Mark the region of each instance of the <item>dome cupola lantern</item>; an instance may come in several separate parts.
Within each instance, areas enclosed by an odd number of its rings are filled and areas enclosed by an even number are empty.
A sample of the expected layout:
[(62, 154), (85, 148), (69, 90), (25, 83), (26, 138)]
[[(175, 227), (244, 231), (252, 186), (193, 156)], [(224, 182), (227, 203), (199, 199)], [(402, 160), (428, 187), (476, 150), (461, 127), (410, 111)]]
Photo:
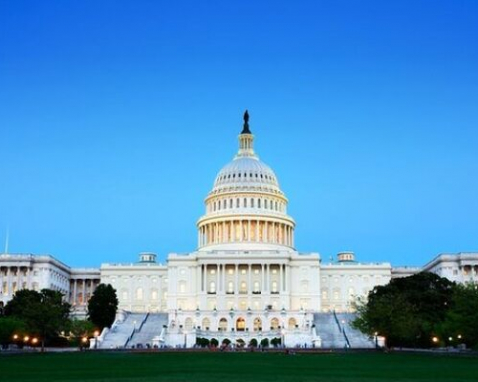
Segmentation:
[(256, 157), (253, 148), (253, 143), (254, 137), (251, 132), (249, 128), (249, 114), (247, 109), (244, 114), (244, 122), (243, 129), (239, 137), (239, 151), (236, 157)]

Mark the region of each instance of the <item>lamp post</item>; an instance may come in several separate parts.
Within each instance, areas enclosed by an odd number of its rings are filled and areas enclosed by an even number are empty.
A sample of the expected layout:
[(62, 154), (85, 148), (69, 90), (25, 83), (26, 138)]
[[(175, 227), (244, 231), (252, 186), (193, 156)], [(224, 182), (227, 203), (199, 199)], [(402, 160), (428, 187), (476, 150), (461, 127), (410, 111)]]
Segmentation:
[(186, 331), (182, 332), (184, 333), (184, 348), (187, 348), (187, 336), (188, 332)]
[(378, 349), (378, 332), (376, 332), (374, 333), (375, 343), (375, 348)]
[(99, 334), (100, 334), (98, 330), (97, 329), (94, 333), (95, 342), (94, 347), (96, 350), (97, 348), (98, 338)]

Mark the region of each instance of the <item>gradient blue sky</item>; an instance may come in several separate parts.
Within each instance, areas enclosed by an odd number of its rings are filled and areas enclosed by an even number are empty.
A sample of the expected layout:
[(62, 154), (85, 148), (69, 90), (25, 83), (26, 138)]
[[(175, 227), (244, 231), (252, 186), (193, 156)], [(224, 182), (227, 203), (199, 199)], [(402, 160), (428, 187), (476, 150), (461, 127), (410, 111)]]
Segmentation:
[(353, 250), (361, 261), (389, 261), (396, 265), (422, 265), (440, 252), (478, 250), (478, 1), (471, 1), (18, 1), (0, 1), (0, 242), (4, 242), (6, 226), (10, 226), (10, 252), (50, 253), (71, 266), (98, 266), (103, 262), (135, 262), (140, 251), (155, 251), (163, 262), (169, 252), (187, 252), (197, 248), (195, 222), (204, 211), (203, 202), (219, 169), (235, 155), (244, 109), (249, 108), (259, 156), (274, 169), (290, 201), (289, 212), (297, 220), (296, 243), (299, 251), (317, 251), (327, 260), (341, 250)]

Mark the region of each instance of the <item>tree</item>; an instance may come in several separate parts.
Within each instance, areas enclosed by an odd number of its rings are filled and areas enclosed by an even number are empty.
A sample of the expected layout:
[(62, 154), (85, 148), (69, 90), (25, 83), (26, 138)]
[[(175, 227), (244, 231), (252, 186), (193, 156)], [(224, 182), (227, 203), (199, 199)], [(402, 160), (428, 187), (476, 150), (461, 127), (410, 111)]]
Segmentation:
[(9, 344), (15, 342), (14, 336), (16, 335), (20, 338), (23, 338), (23, 334), (25, 333), (25, 323), (21, 320), (17, 318), (13, 317), (4, 317), (0, 316), (0, 344), (3, 348), (7, 348)]
[(83, 338), (87, 338), (92, 336), (95, 330), (95, 326), (91, 321), (85, 320), (80, 320), (74, 319), (70, 321), (69, 330), (70, 334), (76, 341), (81, 350), (83, 343)]
[(356, 305), (358, 316), (353, 325), (366, 334), (385, 336), (388, 346), (408, 346), (429, 347), (432, 343), (433, 334), (437, 331), (451, 305), (455, 284), (434, 274), (425, 271), (409, 277), (392, 279), (389, 284), (382, 286), (377, 286), (369, 293), (367, 301), (359, 301)]
[(17, 318), (25, 322), (30, 335), (36, 335), (40, 336), (41, 347), (42, 353), (44, 350), (45, 342), (55, 336), (62, 330), (67, 327), (69, 322), (68, 318), (70, 310), (70, 304), (63, 301), (63, 296), (60, 292), (48, 289), (44, 289), (40, 292), (25, 289), (17, 292), (5, 307), (5, 315)]
[(210, 340), (210, 345), (213, 347), (217, 347), (219, 344), (218, 340), (214, 338)]
[(269, 342), (268, 338), (263, 338), (260, 342), (261, 347), (266, 348), (269, 346)]
[(110, 328), (114, 321), (118, 306), (118, 300), (115, 289), (109, 284), (99, 284), (88, 303), (88, 316), (91, 322), (100, 329), (106, 327)]
[(249, 345), (251, 347), (256, 347), (258, 346), (258, 342), (257, 339), (254, 338), (250, 340)]
[[(470, 347), (474, 347), (478, 346), (478, 327), (476, 323), (478, 322), (478, 285), (468, 284), (466, 285), (457, 285), (454, 291), (450, 308), (447, 312), (444, 320), (437, 332), (442, 341), (449, 345), (453, 345), (457, 343), (464, 343)], [(451, 342), (448, 338), (452, 338)]]

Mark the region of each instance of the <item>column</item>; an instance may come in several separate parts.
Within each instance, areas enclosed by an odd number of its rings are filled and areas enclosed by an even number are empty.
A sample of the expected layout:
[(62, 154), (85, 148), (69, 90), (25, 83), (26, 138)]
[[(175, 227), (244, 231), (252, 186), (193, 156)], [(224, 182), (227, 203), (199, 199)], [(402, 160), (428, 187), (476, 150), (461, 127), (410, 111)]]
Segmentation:
[(268, 232), (268, 228), (269, 222), (265, 221), (264, 223), (263, 234), (263, 239), (264, 237), (263, 241), (266, 243), (269, 242)]
[(86, 279), (83, 279), (82, 291), (83, 299), (83, 304), (86, 304)]
[(238, 282), (239, 277), (238, 272), (238, 264), (235, 264), (235, 294), (237, 295), (239, 293)]
[(240, 241), (242, 242), (244, 238), (243, 235), (243, 223), (241, 219), (239, 222), (240, 231), (239, 240)]
[(75, 279), (73, 279), (73, 295), (72, 304), (75, 305), (76, 305), (77, 301), (77, 280)]
[(226, 264), (223, 264), (222, 267), (222, 278), (223, 292), (225, 293), (227, 291), (226, 282)]
[(259, 242), (260, 241), (259, 234), (259, 220), (257, 220), (256, 223), (256, 242)]
[(7, 273), (6, 277), (7, 281), (7, 287), (8, 295), (11, 296), (12, 296), (12, 282), (11, 277), (12, 279), (12, 274), (11, 267), (7, 267)]
[[(252, 286), (252, 268), (250, 263), (248, 266), (248, 293), (249, 295), (252, 294), (253, 289)], [(250, 303), (249, 304), (250, 306)]]
[(251, 240), (251, 221), (249, 220), (247, 220), (247, 241), (250, 242)]
[(283, 265), (281, 264), (280, 263), (279, 280), (280, 280), (279, 283), (279, 290), (282, 294), (283, 288)]
[(265, 276), (264, 272), (265, 272), (264, 264), (261, 264), (261, 291), (265, 291)]

